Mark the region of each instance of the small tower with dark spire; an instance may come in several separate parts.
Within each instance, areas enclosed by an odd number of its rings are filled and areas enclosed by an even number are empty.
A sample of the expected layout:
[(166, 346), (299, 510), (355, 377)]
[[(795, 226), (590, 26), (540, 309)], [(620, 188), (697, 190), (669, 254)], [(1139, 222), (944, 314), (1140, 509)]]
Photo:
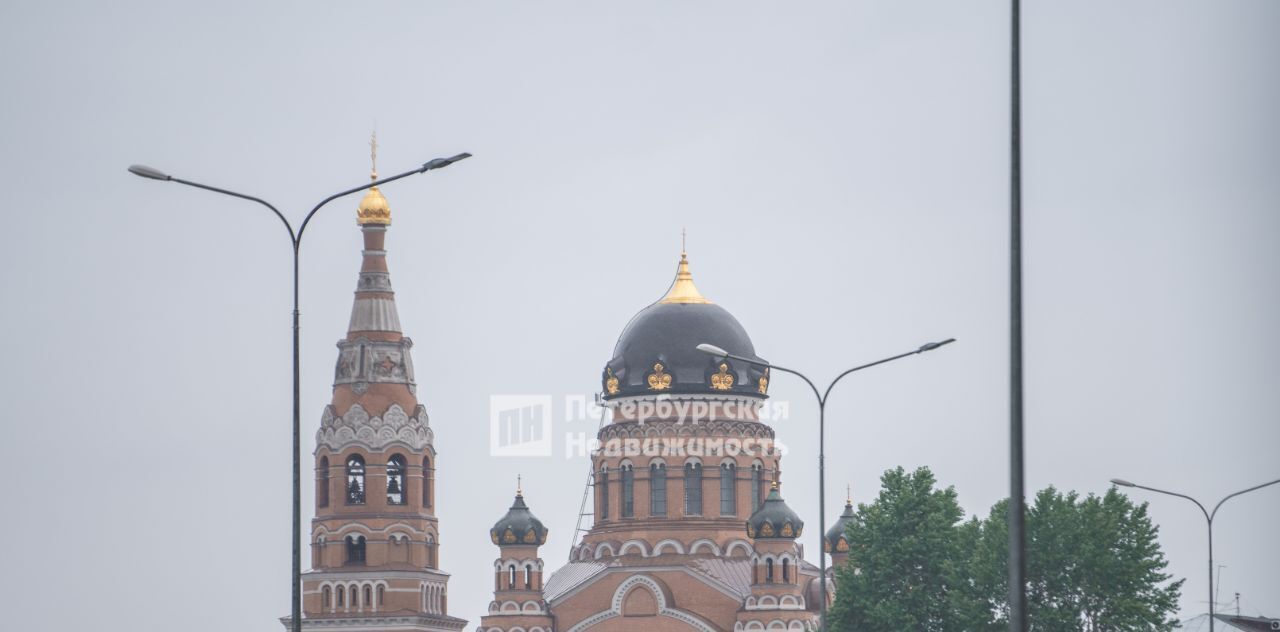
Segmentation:
[(778, 481), (774, 479), (769, 494), (761, 507), (750, 516), (746, 523), (747, 534), (753, 541), (751, 593), (738, 614), (738, 623), (744, 629), (755, 629), (752, 624), (765, 628), (791, 629), (794, 623), (804, 626), (816, 624), (816, 619), (807, 608), (805, 595), (808, 577), (802, 579), (800, 569), (801, 551), (796, 542), (803, 532), (804, 521), (781, 498)]
[(843, 513), (837, 519), (834, 525), (826, 532), (823, 543), (824, 553), (831, 555), (832, 563), (830, 568), (835, 569), (844, 565), (848, 559), (850, 548), (850, 543), (846, 534), (846, 528), (856, 519), (850, 493), (847, 497)]
[(495, 582), (494, 587), (494, 599), (490, 604), (487, 615), (482, 617), (479, 629), (488, 632), (526, 631), (539, 629), (551, 632), (554, 622), (543, 595), (543, 561), (538, 555), (538, 548), (546, 542), (548, 530), (531, 512), (524, 499), (519, 481), (511, 509), (490, 529), (490, 539), (499, 549), (499, 557), (494, 563)]

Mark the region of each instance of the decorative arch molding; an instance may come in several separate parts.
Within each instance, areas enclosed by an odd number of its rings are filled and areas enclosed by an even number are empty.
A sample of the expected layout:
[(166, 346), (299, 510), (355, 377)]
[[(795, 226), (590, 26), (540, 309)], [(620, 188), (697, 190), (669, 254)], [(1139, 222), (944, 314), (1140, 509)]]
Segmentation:
[(663, 554), (664, 547), (670, 547), (677, 554), (685, 555), (685, 550), (683, 544), (676, 540), (672, 539), (664, 539), (655, 544), (650, 557), (655, 557)]
[(521, 559), (511, 558), (505, 559), (497, 559), (494, 563), (494, 570), (500, 571), (506, 568), (510, 565), (515, 565), (518, 569), (523, 570), (526, 565), (533, 565), (534, 569), (541, 572), (544, 567), (544, 561), (540, 558), (523, 558)]
[(602, 542), (597, 544), (594, 551), (594, 559), (601, 559), (604, 555), (604, 551), (607, 550), (610, 557), (616, 556), (617, 552), (612, 543), (608, 542)]
[(636, 540), (632, 539), (623, 543), (619, 549), (617, 555), (619, 556), (626, 555), (630, 549), (636, 549), (642, 557), (648, 557), (650, 556), (646, 547), (646, 543), (641, 540)]
[(724, 549), (724, 555), (728, 557), (746, 557), (750, 558), (753, 554), (753, 547), (746, 540), (732, 540)]
[(322, 446), (334, 452), (357, 446), (373, 452), (379, 452), (396, 444), (415, 452), (421, 452), (433, 444), (433, 437), (425, 407), (419, 404), (411, 417), (399, 405), (393, 404), (380, 416), (372, 416), (358, 403), (352, 405), (345, 415), (337, 415), (333, 405), (326, 406), (321, 418), (321, 426), (316, 435), (317, 452)]
[(703, 538), (696, 540), (690, 545), (689, 552), (691, 554), (695, 554), (704, 549), (708, 549), (714, 556), (721, 556), (722, 554), (720, 547), (712, 540)]
[(647, 421), (643, 424), (632, 423), (610, 424), (598, 432), (598, 439), (603, 443), (610, 439), (642, 439), (655, 437), (664, 438), (703, 436), (721, 436), (742, 439), (751, 438), (772, 440), (775, 436), (773, 429), (765, 423), (753, 421), (721, 421), (702, 421), (695, 424), (685, 423), (681, 424), (673, 421)]
[(342, 536), (353, 530), (360, 531), (363, 535), (385, 534), (389, 535), (400, 534), (410, 538), (421, 537), (425, 534), (427, 538), (433, 538), (433, 533), (431, 529), (423, 530), (417, 529), (406, 523), (399, 522), (387, 525), (380, 529), (373, 529), (361, 523), (348, 523), (335, 530), (322, 524), (316, 525), (312, 530), (313, 539), (324, 536)]
[(716, 628), (696, 615), (669, 607), (668, 595), (663, 585), (648, 575), (634, 575), (621, 583), (614, 592), (610, 609), (592, 615), (570, 628), (565, 632), (583, 632), (605, 621), (621, 616), (624, 600), (631, 590), (641, 586), (650, 591), (657, 604), (657, 616), (673, 619), (689, 625), (699, 632), (716, 632)]

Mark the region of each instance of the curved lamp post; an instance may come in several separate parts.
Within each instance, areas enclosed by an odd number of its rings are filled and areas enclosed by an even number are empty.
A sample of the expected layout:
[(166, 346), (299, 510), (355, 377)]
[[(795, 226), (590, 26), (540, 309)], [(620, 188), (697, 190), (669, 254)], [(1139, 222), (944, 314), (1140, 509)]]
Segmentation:
[(301, 564), (300, 541), (301, 514), (300, 491), (300, 430), (299, 313), (299, 256), (301, 241), (306, 227), (318, 210), (335, 199), (379, 185), (447, 166), (471, 156), (468, 152), (446, 158), (437, 158), (425, 163), (421, 167), (336, 193), (322, 200), (306, 215), (295, 233), (293, 226), (277, 208), (260, 198), (175, 177), (154, 168), (142, 165), (131, 165), (127, 171), (144, 178), (177, 183), (259, 203), (271, 211), (285, 226), (291, 243), (293, 255), (293, 303), (292, 320), (293, 342), (292, 391), (293, 463), (291, 547), (292, 551), (291, 625), (294, 632), (302, 632), (301, 597)]
[(1110, 482), (1118, 486), (1137, 488), (1186, 499), (1194, 503), (1202, 512), (1207, 521), (1208, 531), (1208, 565), (1209, 573), (1208, 577), (1209, 595), (1209, 626), (1210, 632), (1214, 630), (1215, 605), (1213, 569), (1213, 521), (1219, 508), (1229, 499), (1272, 485), (1280, 483), (1280, 479), (1274, 480), (1227, 495), (1216, 504), (1211, 512), (1207, 510), (1203, 504), (1190, 496), (1175, 492), (1158, 489), (1134, 483), (1124, 479), (1113, 478)]
[(844, 377), (857, 371), (936, 349), (940, 347), (955, 342), (954, 337), (942, 341), (927, 343), (914, 350), (848, 369), (833, 379), (824, 392), (820, 392), (817, 386), (807, 377), (798, 371), (759, 360), (733, 354), (717, 346), (705, 343), (697, 345), (697, 350), (719, 358), (729, 358), (799, 376), (811, 388), (818, 401), (819, 409), (819, 499), (820, 517), (817, 532), (819, 536), (820, 575), (822, 588), (820, 630), (826, 630), (827, 600), (826, 553), (823, 546), (826, 525), (825, 516), (825, 406), (832, 389)]

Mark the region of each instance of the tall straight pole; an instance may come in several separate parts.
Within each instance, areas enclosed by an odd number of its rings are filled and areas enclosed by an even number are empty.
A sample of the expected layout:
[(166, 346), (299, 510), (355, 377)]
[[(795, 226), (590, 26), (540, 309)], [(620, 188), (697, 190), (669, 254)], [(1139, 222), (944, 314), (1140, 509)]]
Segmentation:
[(826, 401), (825, 397), (819, 397), (819, 504), (820, 516), (818, 532), (819, 532), (820, 584), (822, 588), (820, 604), (820, 628), (823, 632), (827, 631), (827, 598), (828, 594), (827, 585), (825, 539), (826, 522), (825, 517), (825, 405)]
[(1214, 632), (1215, 618), (1215, 606), (1213, 562), (1213, 538), (1212, 529), (1213, 525), (1212, 516), (1208, 516), (1208, 567), (1209, 571), (1208, 575), (1209, 597), (1209, 626), (1210, 632)]
[(1009, 627), (1012, 632), (1024, 632), (1028, 625), (1025, 585), (1026, 568), (1025, 547), (1023, 400), (1022, 292), (1021, 197), (1021, 119), (1020, 96), (1020, 0), (1011, 1), (1011, 200), (1011, 257), (1010, 368), (1011, 372), (1010, 397), (1010, 498), (1008, 506), (1009, 544)]
[(299, 251), (300, 241), (295, 240), (293, 246), (293, 310), (292, 314), (293, 344), (293, 417), (292, 422), (293, 444), (292, 489), (292, 565), (291, 624), (292, 632), (302, 632), (301, 581), (301, 561), (300, 524), (301, 520), (300, 479), (300, 322), (299, 299)]

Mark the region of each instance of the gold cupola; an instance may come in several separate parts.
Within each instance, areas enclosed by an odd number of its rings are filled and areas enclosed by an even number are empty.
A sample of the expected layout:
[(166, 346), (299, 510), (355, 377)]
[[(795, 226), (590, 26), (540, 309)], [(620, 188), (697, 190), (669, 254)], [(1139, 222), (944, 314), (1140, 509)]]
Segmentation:
[[(390, 209), (388, 201), (376, 186), (367, 190), (357, 209), (357, 224), (362, 225), (389, 225), (391, 221)], [(371, 181), (377, 181), (376, 160), (376, 131), (372, 137), (370, 144), (371, 148)]]
[(686, 252), (683, 247), (675, 281), (667, 293), (658, 303), (665, 304), (711, 304), (710, 300), (702, 296), (694, 283), (690, 270)]

